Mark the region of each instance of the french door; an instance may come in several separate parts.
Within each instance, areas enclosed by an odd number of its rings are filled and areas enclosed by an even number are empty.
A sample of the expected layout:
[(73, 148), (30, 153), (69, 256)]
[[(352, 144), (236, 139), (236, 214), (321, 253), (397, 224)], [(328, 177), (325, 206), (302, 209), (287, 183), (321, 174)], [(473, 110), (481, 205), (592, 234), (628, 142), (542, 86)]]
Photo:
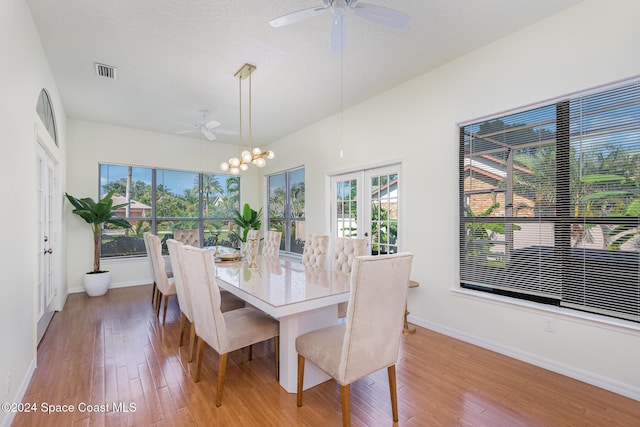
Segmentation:
[(54, 249), (56, 245), (59, 223), (57, 222), (55, 196), (57, 192), (57, 172), (56, 163), (42, 147), (38, 144), (36, 156), (37, 178), (37, 227), (38, 231), (37, 260), (38, 269), (36, 294), (37, 332), (37, 343), (41, 340), (53, 315), (56, 308), (56, 296), (57, 292), (56, 283), (55, 259), (58, 255)]
[(392, 253), (398, 253), (400, 244), (399, 235), (400, 218), (399, 214), (400, 204), (400, 164), (394, 164), (389, 166), (352, 172), (331, 177), (331, 232), (334, 237), (359, 238), (367, 238), (369, 251), (373, 255)]

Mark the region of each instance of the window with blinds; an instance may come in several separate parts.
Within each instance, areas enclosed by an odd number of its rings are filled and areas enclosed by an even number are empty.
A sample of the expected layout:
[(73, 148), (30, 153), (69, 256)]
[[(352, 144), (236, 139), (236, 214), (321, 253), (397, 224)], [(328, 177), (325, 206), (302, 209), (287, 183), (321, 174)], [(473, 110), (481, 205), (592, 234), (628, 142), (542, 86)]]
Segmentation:
[(561, 99), (536, 108), (460, 126), (460, 279), (463, 287), (563, 306), (640, 322), (640, 80), (636, 79), (617, 86)]

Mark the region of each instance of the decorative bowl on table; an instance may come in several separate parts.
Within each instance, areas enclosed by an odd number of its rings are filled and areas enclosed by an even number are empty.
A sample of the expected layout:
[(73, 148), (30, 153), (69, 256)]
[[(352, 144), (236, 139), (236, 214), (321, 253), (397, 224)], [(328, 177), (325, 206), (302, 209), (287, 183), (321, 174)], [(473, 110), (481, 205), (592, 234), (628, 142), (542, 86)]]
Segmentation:
[(238, 261), (242, 258), (240, 253), (221, 253), (216, 257), (221, 261), (226, 262)]

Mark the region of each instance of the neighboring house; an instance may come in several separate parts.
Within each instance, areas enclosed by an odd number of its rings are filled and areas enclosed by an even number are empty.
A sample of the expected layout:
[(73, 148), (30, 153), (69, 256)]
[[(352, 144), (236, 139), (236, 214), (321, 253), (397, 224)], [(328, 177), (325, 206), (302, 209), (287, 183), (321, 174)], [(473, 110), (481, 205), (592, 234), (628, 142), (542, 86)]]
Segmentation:
[[(129, 207), (129, 214), (127, 215), (126, 211), (127, 207), (122, 207), (116, 210), (117, 216), (121, 217), (136, 218), (144, 218), (151, 214), (152, 207), (142, 203), (135, 200), (131, 200)], [(114, 205), (117, 205), (127, 203), (126, 197), (122, 196), (113, 196), (112, 199)], [(135, 226), (136, 221), (132, 219), (131, 224)]]
[[(501, 184), (507, 175), (505, 162), (501, 159), (488, 155), (481, 155), (471, 159), (465, 158), (464, 172), (465, 176), (465, 193), (466, 203), (475, 215), (479, 215), (497, 202), (501, 205), (492, 212), (491, 216), (505, 216), (506, 198), (506, 190)], [(525, 217), (534, 217), (535, 201), (516, 193), (513, 196), (514, 216)], [(533, 175), (532, 171), (521, 166), (514, 165), (514, 169), (524, 173)]]

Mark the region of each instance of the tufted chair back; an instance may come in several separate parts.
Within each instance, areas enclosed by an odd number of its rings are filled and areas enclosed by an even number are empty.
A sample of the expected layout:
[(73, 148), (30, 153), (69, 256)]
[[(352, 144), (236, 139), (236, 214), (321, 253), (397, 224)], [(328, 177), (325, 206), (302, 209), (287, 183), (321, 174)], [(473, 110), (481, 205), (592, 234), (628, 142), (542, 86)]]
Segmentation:
[(357, 256), (367, 255), (367, 239), (336, 238), (334, 246), (333, 255), (332, 270), (337, 271), (341, 271), (345, 273), (350, 273), (354, 258)]
[(247, 236), (247, 240), (252, 239), (260, 239), (260, 234), (261, 236), (260, 230), (259, 230), (252, 229), (248, 231)]
[(329, 241), (329, 236), (323, 235), (314, 235), (309, 234), (305, 241), (302, 260), (304, 265), (322, 269), (326, 268), (326, 263)]
[(266, 231), (263, 242), (262, 255), (266, 257), (278, 257), (280, 248), (281, 240), (282, 233), (277, 231)]
[(197, 229), (189, 229), (185, 230), (174, 230), (174, 239), (184, 244), (184, 245), (188, 245), (196, 247), (200, 247), (199, 230)]

